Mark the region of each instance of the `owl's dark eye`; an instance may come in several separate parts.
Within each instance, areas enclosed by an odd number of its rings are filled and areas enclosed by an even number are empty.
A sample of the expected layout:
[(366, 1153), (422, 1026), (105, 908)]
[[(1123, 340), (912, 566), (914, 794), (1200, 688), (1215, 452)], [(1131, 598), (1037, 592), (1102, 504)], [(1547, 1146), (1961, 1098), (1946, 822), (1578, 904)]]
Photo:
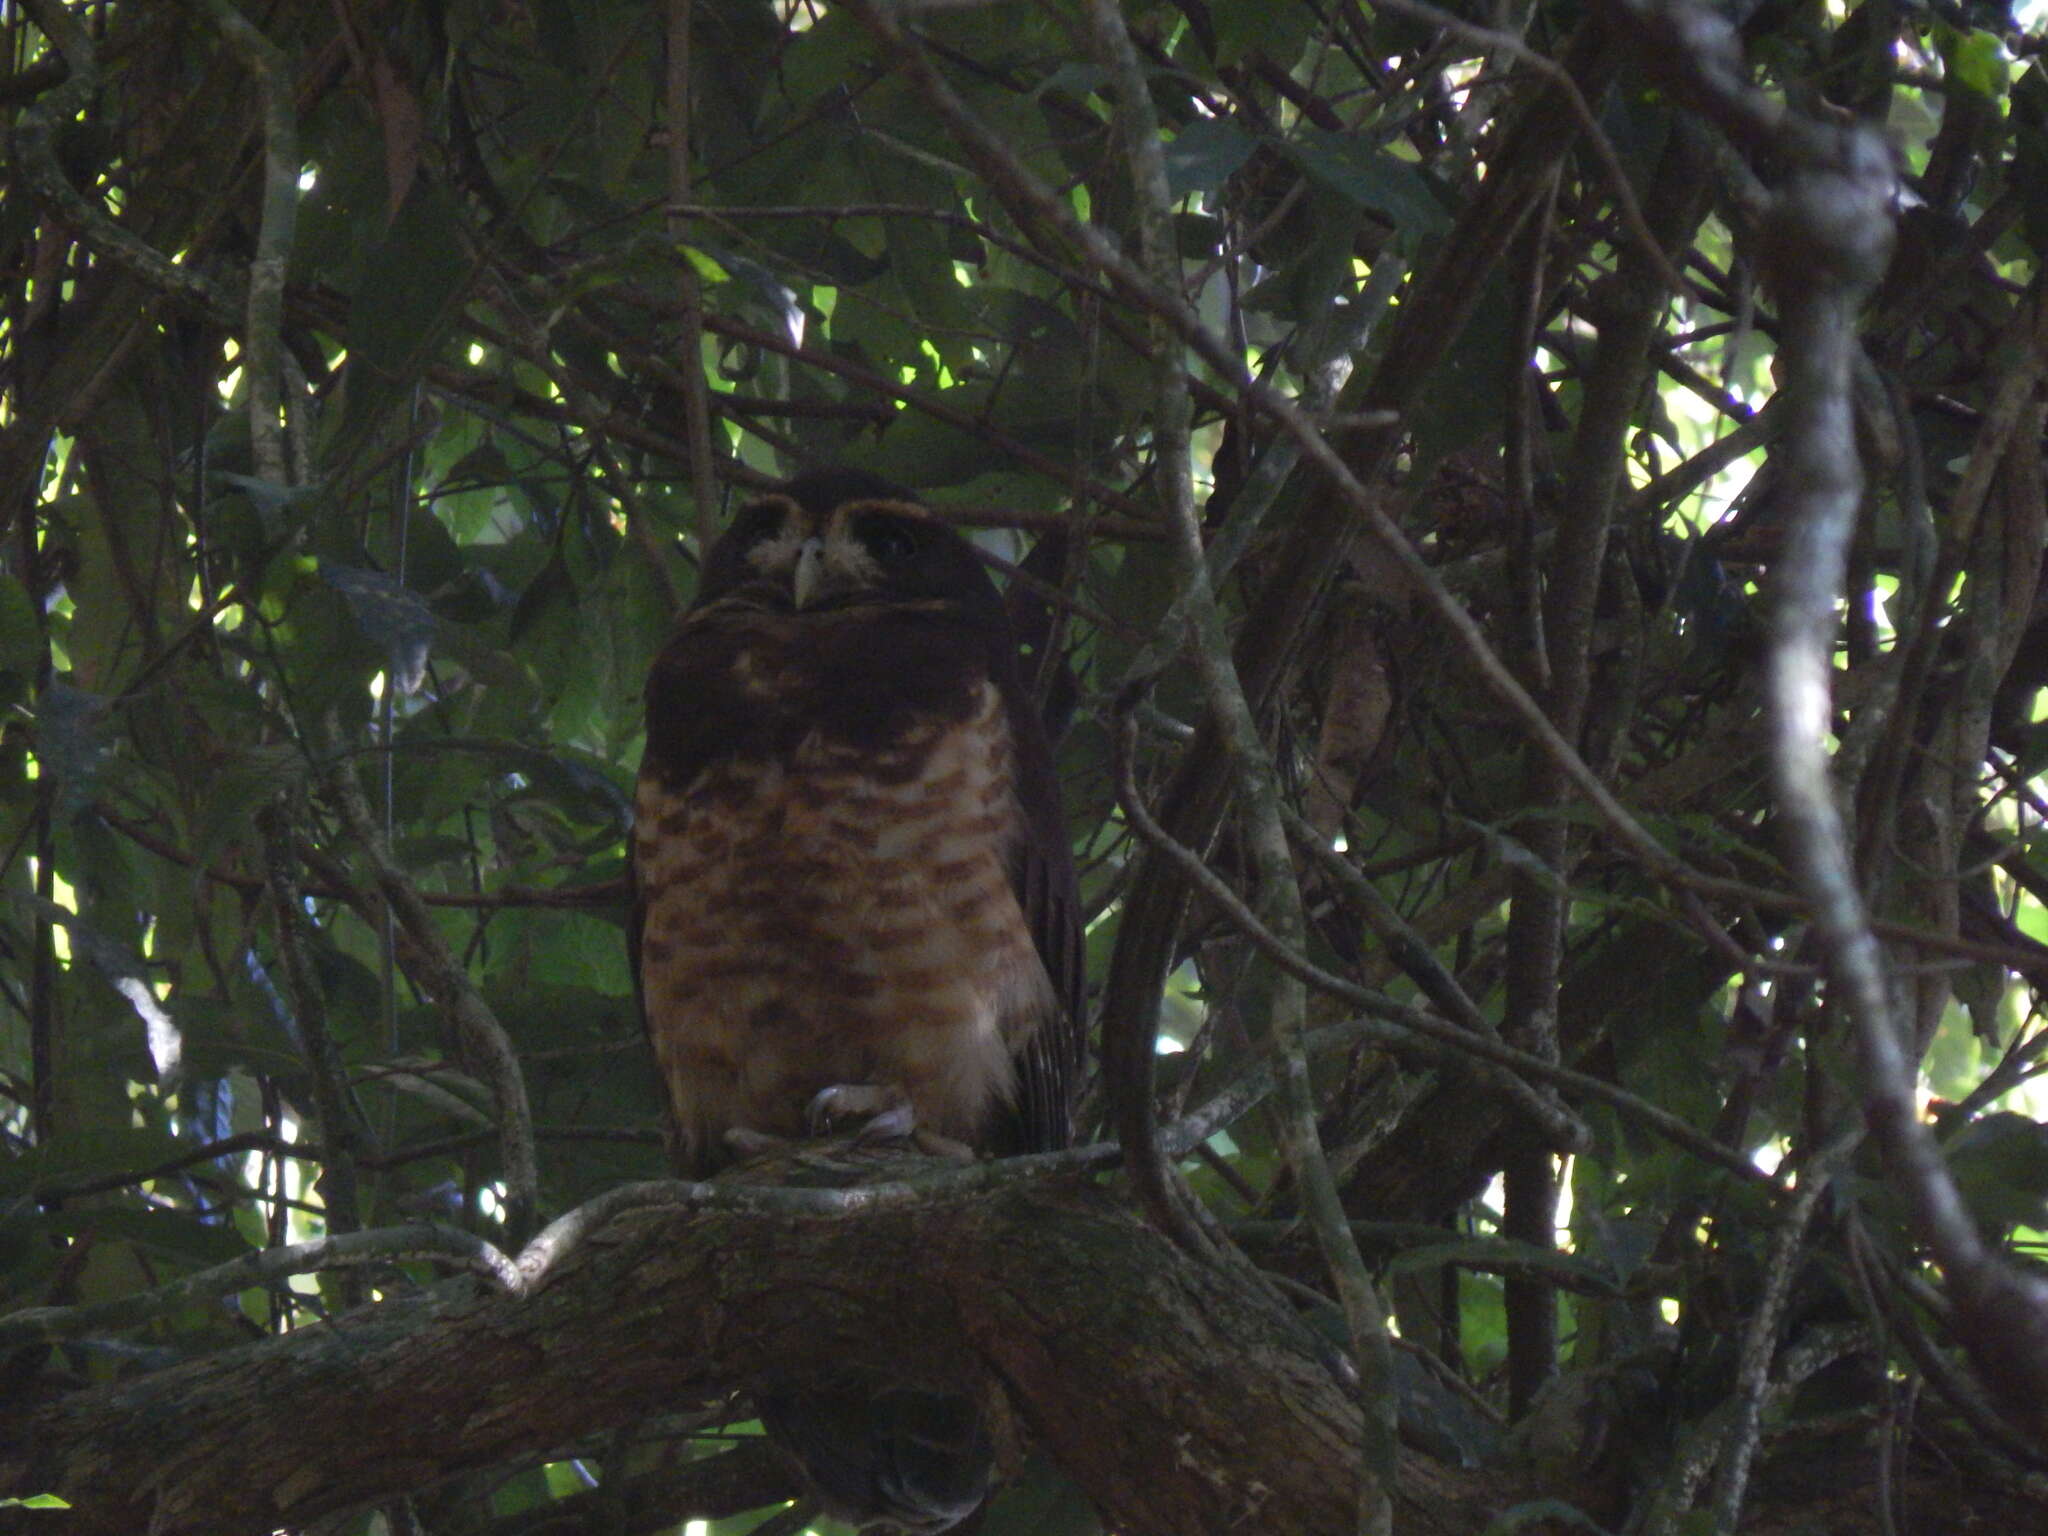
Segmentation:
[(743, 508), (733, 524), (730, 535), (740, 547), (748, 548), (776, 535), (783, 525), (786, 510), (780, 503), (762, 501)]
[(860, 542), (875, 559), (885, 567), (899, 567), (909, 562), (919, 553), (921, 542), (916, 529), (900, 518), (876, 517), (863, 520), (857, 529)]

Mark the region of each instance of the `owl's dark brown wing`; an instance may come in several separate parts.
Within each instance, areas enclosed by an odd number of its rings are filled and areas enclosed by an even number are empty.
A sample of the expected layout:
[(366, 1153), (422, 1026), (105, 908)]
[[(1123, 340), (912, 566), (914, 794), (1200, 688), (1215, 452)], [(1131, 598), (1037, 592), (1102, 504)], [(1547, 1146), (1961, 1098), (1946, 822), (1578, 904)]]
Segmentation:
[(1018, 1056), (1018, 1091), (1013, 1144), (1000, 1149), (1011, 1152), (1051, 1151), (1064, 1147), (1072, 1140), (1072, 1101), (1085, 1061), (1086, 995), (1085, 944), (1076, 874), (1061, 806), (1051, 746), (1032, 699), (1013, 666), (998, 662), (994, 668), (1007, 706), (1016, 759), (1016, 788), (1026, 831), (1010, 852), (1011, 884), (1060, 1011), (1059, 1018), (1047, 1019)]

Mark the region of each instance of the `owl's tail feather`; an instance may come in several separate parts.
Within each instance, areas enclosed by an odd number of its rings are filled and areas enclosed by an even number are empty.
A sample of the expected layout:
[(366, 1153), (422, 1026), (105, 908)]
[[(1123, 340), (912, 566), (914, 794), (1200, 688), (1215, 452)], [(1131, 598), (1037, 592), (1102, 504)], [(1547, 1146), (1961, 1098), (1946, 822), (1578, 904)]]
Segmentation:
[(924, 1536), (951, 1530), (981, 1507), (996, 1468), (993, 1445), (979, 1408), (969, 1396), (906, 1387), (855, 1385), (760, 1393), (756, 1403), (767, 1434), (797, 1461), (827, 1512), (866, 1531), (895, 1531)]

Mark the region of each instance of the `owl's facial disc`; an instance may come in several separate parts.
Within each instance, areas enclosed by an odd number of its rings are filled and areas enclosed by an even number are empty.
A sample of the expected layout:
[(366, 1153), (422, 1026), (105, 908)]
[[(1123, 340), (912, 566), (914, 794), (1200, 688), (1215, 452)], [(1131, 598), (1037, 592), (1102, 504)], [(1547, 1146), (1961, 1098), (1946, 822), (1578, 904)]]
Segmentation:
[(892, 497), (858, 497), (824, 507), (808, 505), (786, 496), (767, 496), (744, 509), (731, 534), (751, 581), (768, 583), (773, 589), (765, 601), (796, 613), (842, 608), (851, 604), (929, 600), (947, 591), (958, 562), (950, 560), (952, 535), (920, 505)]

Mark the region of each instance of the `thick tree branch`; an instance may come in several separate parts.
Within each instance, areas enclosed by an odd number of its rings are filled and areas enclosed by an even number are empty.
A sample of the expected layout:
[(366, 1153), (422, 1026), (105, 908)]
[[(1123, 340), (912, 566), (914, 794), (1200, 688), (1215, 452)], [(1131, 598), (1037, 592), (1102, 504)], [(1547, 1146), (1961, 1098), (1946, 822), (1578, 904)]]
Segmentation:
[[(466, 1283), (358, 1311), (325, 1325), (0, 1418), (0, 1495), (56, 1491), (75, 1507), (49, 1521), (50, 1532), (258, 1533), (393, 1495), (439, 1477), (552, 1448), (646, 1414), (714, 1401), (762, 1376), (863, 1368), (976, 1386), (998, 1398), (1125, 1532), (1332, 1531), (1349, 1526), (1360, 1422), (1314, 1335), (1261, 1292), (1194, 1261), (1094, 1192), (1030, 1189), (826, 1220), (667, 1210), (635, 1212), (592, 1233), (559, 1260), (532, 1295), (482, 1298)], [(1447, 1512), (1476, 1513), (1426, 1481), (1417, 1491)], [(1426, 1518), (1422, 1531), (1477, 1528)]]
[[(720, 1403), (755, 1380), (828, 1369), (867, 1369), (980, 1387), (1130, 1536), (1347, 1530), (1359, 1444), (1358, 1414), (1329, 1370), (1325, 1345), (1262, 1290), (1191, 1258), (1101, 1193), (1038, 1184), (972, 1196), (796, 1217), (733, 1204), (729, 1209), (640, 1209), (583, 1234), (528, 1294), (485, 1295), (461, 1281), (122, 1383), (0, 1409), (0, 1499), (55, 1491), (73, 1507), (35, 1513), (39, 1535), (251, 1536), (410, 1492), (466, 1471), (549, 1455), (643, 1417)], [(1539, 1492), (1511, 1466), (1459, 1471), (1405, 1451), (1396, 1527), (1406, 1536), (1467, 1536)], [(598, 1513), (626, 1509), (629, 1529), (740, 1512), (745, 1493), (782, 1498), (754, 1442), (744, 1442), (730, 1474), (626, 1481), (616, 1501), (570, 1500), (551, 1508), (575, 1529)], [(1777, 1479), (1751, 1530), (1872, 1532), (1867, 1472), (1828, 1439), (1810, 1462)], [(1914, 1492), (1995, 1528), (2026, 1529), (2036, 1506), (1984, 1486), (1962, 1500), (1939, 1480)], [(893, 1187), (927, 1182), (929, 1164), (890, 1165)], [(842, 1198), (857, 1191), (781, 1189), (755, 1193)]]

